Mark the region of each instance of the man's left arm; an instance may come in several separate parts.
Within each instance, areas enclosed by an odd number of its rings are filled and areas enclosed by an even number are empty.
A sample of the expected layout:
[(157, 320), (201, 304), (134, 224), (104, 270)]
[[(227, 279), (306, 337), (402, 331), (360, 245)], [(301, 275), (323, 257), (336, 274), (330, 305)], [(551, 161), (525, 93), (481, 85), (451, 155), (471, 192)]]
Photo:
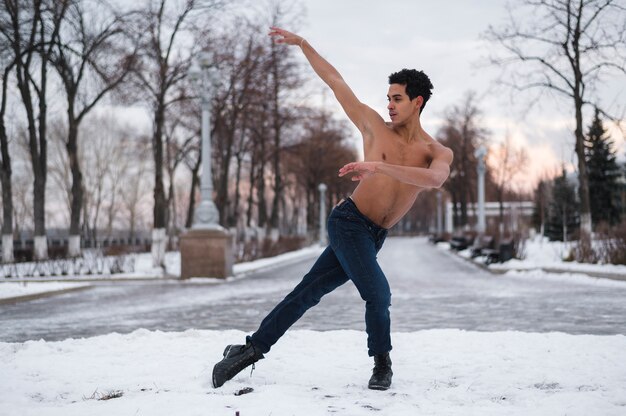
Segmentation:
[(345, 165), (339, 171), (339, 176), (343, 176), (350, 173), (356, 173), (352, 178), (353, 181), (359, 181), (372, 175), (377, 174), (384, 174), (404, 183), (425, 188), (439, 188), (444, 184), (450, 173), (450, 166), (454, 155), (450, 149), (445, 148), (431, 163), (428, 168), (413, 167), (407, 166), (389, 164), (381, 161), (363, 162), (353, 162)]

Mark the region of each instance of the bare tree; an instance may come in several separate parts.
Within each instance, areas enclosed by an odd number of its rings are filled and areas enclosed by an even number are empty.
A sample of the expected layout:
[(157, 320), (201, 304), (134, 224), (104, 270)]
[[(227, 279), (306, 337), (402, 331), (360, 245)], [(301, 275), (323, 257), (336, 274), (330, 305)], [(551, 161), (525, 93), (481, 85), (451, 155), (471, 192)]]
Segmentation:
[[(250, 159), (250, 165), (249, 178), (250, 190), (248, 200), (247, 219), (246, 223), (249, 228), (254, 224), (261, 229), (266, 227), (268, 219), (267, 213), (266, 188), (266, 173), (268, 157), (268, 148), (267, 137), (269, 128), (267, 124), (268, 116), (268, 108), (267, 103), (263, 102), (254, 107), (248, 115), (254, 120), (249, 127), (250, 137), (252, 141)], [(256, 221), (253, 217), (253, 209), (256, 203)]]
[(447, 111), (444, 124), (440, 129), (438, 133), (439, 140), (454, 151), (455, 157), (451, 169), (450, 177), (444, 186), (450, 194), (453, 203), (454, 223), (455, 227), (463, 227), (468, 225), (468, 204), (477, 200), (475, 194), (477, 175), (476, 170), (477, 162), (474, 154), (476, 149), (484, 140), (487, 134), (486, 130), (480, 125), (480, 111), (475, 103), (476, 97), (475, 92), (467, 92), (460, 104), (452, 107)]
[(56, 118), (49, 121), (48, 134), (48, 158), (47, 162), (48, 180), (48, 191), (51, 197), (47, 199), (50, 204), (61, 203), (65, 209), (61, 210), (64, 217), (63, 224), (69, 224), (72, 203), (71, 199), (72, 177), (68, 154), (66, 149), (67, 127), (66, 123), (61, 119)]
[(140, 136), (140, 137), (129, 140), (124, 148), (124, 152), (133, 163), (126, 172), (124, 178), (124, 185), (121, 189), (120, 194), (120, 203), (121, 207), (125, 213), (125, 217), (127, 222), (126, 227), (129, 231), (128, 238), (132, 239), (136, 237), (136, 230), (141, 226), (142, 210), (142, 206), (147, 205), (144, 200), (148, 198), (144, 190), (150, 188), (152, 184), (149, 175), (145, 175), (149, 170), (149, 160), (144, 157), (150, 149), (151, 138)]
[[(0, 183), (2, 187), (3, 222), (2, 227), (2, 262), (13, 262), (13, 203), (11, 154), (9, 152), (9, 140), (5, 122), (5, 118), (8, 96), (7, 95), (10, 73), (13, 69), (15, 63), (15, 59), (11, 52), (10, 46), (4, 37), (0, 39), (0, 81), (2, 90), (0, 97)], [(5, 12), (0, 11), (0, 25), (6, 24)]]
[(140, 88), (145, 93), (145, 100), (150, 104), (153, 120), (153, 131), (152, 140), (154, 164), (153, 257), (154, 266), (163, 266), (166, 240), (167, 202), (164, 180), (164, 128), (166, 119), (173, 116), (170, 112), (172, 106), (191, 97), (186, 94), (186, 80), (191, 61), (197, 52), (198, 42), (193, 42), (193, 26), (191, 22), (196, 12), (203, 13), (202, 17), (207, 18), (206, 11), (217, 5), (218, 1), (210, 0), (148, 0), (145, 9), (140, 12), (142, 21), (138, 23), (138, 31), (145, 35), (141, 44), (140, 65), (135, 74)]
[[(128, 192), (127, 189), (136, 185), (130, 178), (137, 178), (133, 172), (145, 164), (145, 148), (141, 148), (132, 126), (127, 123), (120, 123), (119, 119), (111, 114), (93, 114), (85, 118), (81, 126), (78, 160), (90, 168), (85, 170), (83, 178), (84, 189), (83, 196), (83, 225), (85, 234), (92, 242), (102, 236), (97, 233), (104, 228), (106, 235), (110, 235), (114, 224), (120, 222), (122, 213), (126, 207), (124, 195)], [(140, 181), (143, 189), (145, 189), (145, 181)], [(69, 167), (70, 163), (67, 159), (65, 164)]]
[(47, 245), (45, 219), (45, 200), (47, 156), (47, 101), (48, 79), (48, 63), (69, 3), (65, 2), (37, 0), (31, 2), (16, 0), (4, 0), (3, 5), (4, 12), (2, 15), (3, 21), (0, 25), (0, 32), (12, 50), (15, 58), (15, 66), (17, 85), (28, 122), (28, 140), (34, 178), (34, 207), (35, 259), (47, 258)]
[[(180, 230), (178, 219), (178, 213), (179, 205), (176, 196), (176, 173), (181, 163), (187, 164), (188, 159), (191, 154), (199, 158), (198, 145), (199, 127), (197, 123), (198, 119), (196, 111), (191, 110), (189, 105), (182, 106), (180, 102), (182, 112), (180, 118), (173, 119), (168, 123), (164, 133), (166, 154), (166, 164), (169, 185), (167, 195), (167, 203), (168, 207), (167, 214), (168, 234), (171, 245)], [(190, 120), (185, 113), (189, 113), (195, 116)], [(195, 173), (197, 175), (199, 168), (199, 163), (198, 168)], [(190, 104), (188, 101), (184, 104)]]
[(499, 230), (501, 238), (504, 231), (504, 204), (505, 194), (507, 190), (512, 190), (512, 180), (519, 174), (524, 172), (528, 161), (528, 155), (525, 149), (521, 148), (514, 148), (509, 134), (507, 134), (503, 143), (490, 147), (487, 162), (490, 167), (490, 173), (496, 189), (497, 199), (499, 203)]
[(67, 15), (51, 57), (51, 63), (59, 75), (63, 85), (67, 101), (67, 131), (66, 144), (72, 176), (70, 222), (69, 256), (76, 256), (80, 255), (80, 222), (83, 198), (83, 176), (78, 155), (78, 137), (80, 124), (83, 120), (108, 93), (119, 87), (131, 70), (135, 61), (136, 51), (123, 28), (126, 23), (124, 16), (116, 14), (112, 7), (101, 1), (83, 0), (74, 0), (69, 3)]
[(15, 185), (13, 190), (14, 206), (14, 233), (17, 238), (23, 230), (32, 229), (34, 222), (32, 204), (32, 186), (33, 188), (32, 172), (27, 172), (27, 174), (20, 174), (16, 171), (13, 176), (13, 184)]
[[(283, 193), (284, 187), (281, 169), (281, 148), (286, 145), (285, 134), (286, 124), (293, 120), (290, 110), (291, 106), (287, 105), (285, 98), (289, 91), (299, 86), (302, 80), (300, 73), (300, 67), (294, 59), (294, 48), (288, 48), (283, 45), (278, 45), (270, 40), (270, 58), (268, 64), (268, 71), (270, 75), (268, 89), (268, 101), (270, 106), (271, 128), (273, 138), (272, 143), (273, 190), (274, 194), (269, 224), (274, 233), (274, 237), (277, 237), (278, 233), (281, 201), (284, 197)], [(272, 17), (272, 26), (281, 26), (281, 22), (294, 14), (293, 4), (281, 7), (277, 2)]]
[(214, 108), (215, 132), (214, 140), (215, 158), (214, 164), (216, 173), (215, 179), (217, 192), (216, 201), (221, 223), (225, 225), (232, 225), (233, 217), (229, 218), (229, 186), (231, 175), (231, 166), (238, 143), (236, 139), (247, 139), (246, 135), (242, 133), (245, 129), (250, 108), (258, 102), (258, 88), (263, 86), (262, 62), (266, 59), (264, 48), (260, 45), (258, 28), (249, 24), (238, 29), (235, 37), (223, 37), (216, 43), (220, 45), (220, 52), (216, 53), (222, 75), (221, 93), (216, 96), (216, 104)]
[[(596, 105), (597, 101), (594, 96), (594, 89), (607, 76), (613, 74), (626, 74), (626, 8), (622, 0), (521, 0), (517, 9), (510, 9), (508, 22), (500, 28), (489, 27), (486, 38), (503, 48), (505, 53), (491, 57), (494, 64), (507, 66), (511, 81), (504, 83), (515, 90), (538, 89), (542, 91), (549, 91), (571, 100), (575, 122), (575, 149), (578, 160), (579, 187), (578, 191), (581, 202), (581, 228), (583, 235), (590, 236), (592, 228), (587, 169), (584, 156), (583, 107), (589, 104)], [(529, 16), (521, 22), (519, 16)], [(616, 119), (602, 110), (609, 118)]]
[(314, 110), (308, 109), (304, 118), (303, 135), (297, 143), (285, 147), (284, 154), (285, 164), (284, 169), (285, 177), (292, 177), (307, 210), (307, 225), (310, 230), (318, 227), (319, 195), (318, 187), (320, 183), (325, 183), (328, 188), (328, 204), (349, 194), (355, 185), (348, 179), (338, 177), (337, 172), (341, 167), (357, 158), (355, 147), (348, 143), (345, 133), (348, 129), (332, 119), (328, 114)]

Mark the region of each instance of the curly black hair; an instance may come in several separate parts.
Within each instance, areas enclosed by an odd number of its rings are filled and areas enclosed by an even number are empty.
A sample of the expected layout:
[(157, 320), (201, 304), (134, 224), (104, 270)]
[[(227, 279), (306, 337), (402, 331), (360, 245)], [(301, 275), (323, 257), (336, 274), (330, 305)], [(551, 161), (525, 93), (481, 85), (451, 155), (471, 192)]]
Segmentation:
[(423, 96), (423, 103), (420, 109), (420, 114), (429, 98), (431, 98), (433, 86), (428, 76), (422, 71), (418, 71), (414, 69), (407, 69), (405, 68), (400, 71), (393, 73), (389, 76), (389, 84), (398, 84), (405, 85), (407, 94), (411, 100), (412, 100), (419, 96)]

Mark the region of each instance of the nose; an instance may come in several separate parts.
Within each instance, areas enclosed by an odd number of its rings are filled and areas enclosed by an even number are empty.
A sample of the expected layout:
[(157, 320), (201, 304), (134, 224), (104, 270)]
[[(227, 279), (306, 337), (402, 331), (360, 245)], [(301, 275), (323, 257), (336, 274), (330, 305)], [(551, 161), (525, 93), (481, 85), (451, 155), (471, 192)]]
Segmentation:
[(393, 109), (393, 103), (391, 100), (388, 104), (387, 109), (388, 107), (388, 111), (389, 110)]

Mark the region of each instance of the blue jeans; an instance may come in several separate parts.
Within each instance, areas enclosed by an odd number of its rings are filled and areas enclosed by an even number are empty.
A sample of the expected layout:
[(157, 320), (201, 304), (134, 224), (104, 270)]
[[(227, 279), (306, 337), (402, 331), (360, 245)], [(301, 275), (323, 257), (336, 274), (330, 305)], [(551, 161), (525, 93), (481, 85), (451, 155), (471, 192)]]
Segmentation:
[(348, 198), (335, 207), (328, 218), (328, 231), (330, 244), (298, 285), (267, 315), (256, 332), (246, 339), (265, 354), (291, 326), (310, 308), (318, 304), (323, 296), (350, 280), (354, 283), (360, 295), (365, 302), (365, 319), (368, 338), (368, 354), (372, 356), (385, 353), (391, 350), (390, 327), (390, 315), (389, 311), (391, 296), (389, 284), (375, 258), (387, 235), (387, 230), (377, 225), (360, 213), (352, 200)]

